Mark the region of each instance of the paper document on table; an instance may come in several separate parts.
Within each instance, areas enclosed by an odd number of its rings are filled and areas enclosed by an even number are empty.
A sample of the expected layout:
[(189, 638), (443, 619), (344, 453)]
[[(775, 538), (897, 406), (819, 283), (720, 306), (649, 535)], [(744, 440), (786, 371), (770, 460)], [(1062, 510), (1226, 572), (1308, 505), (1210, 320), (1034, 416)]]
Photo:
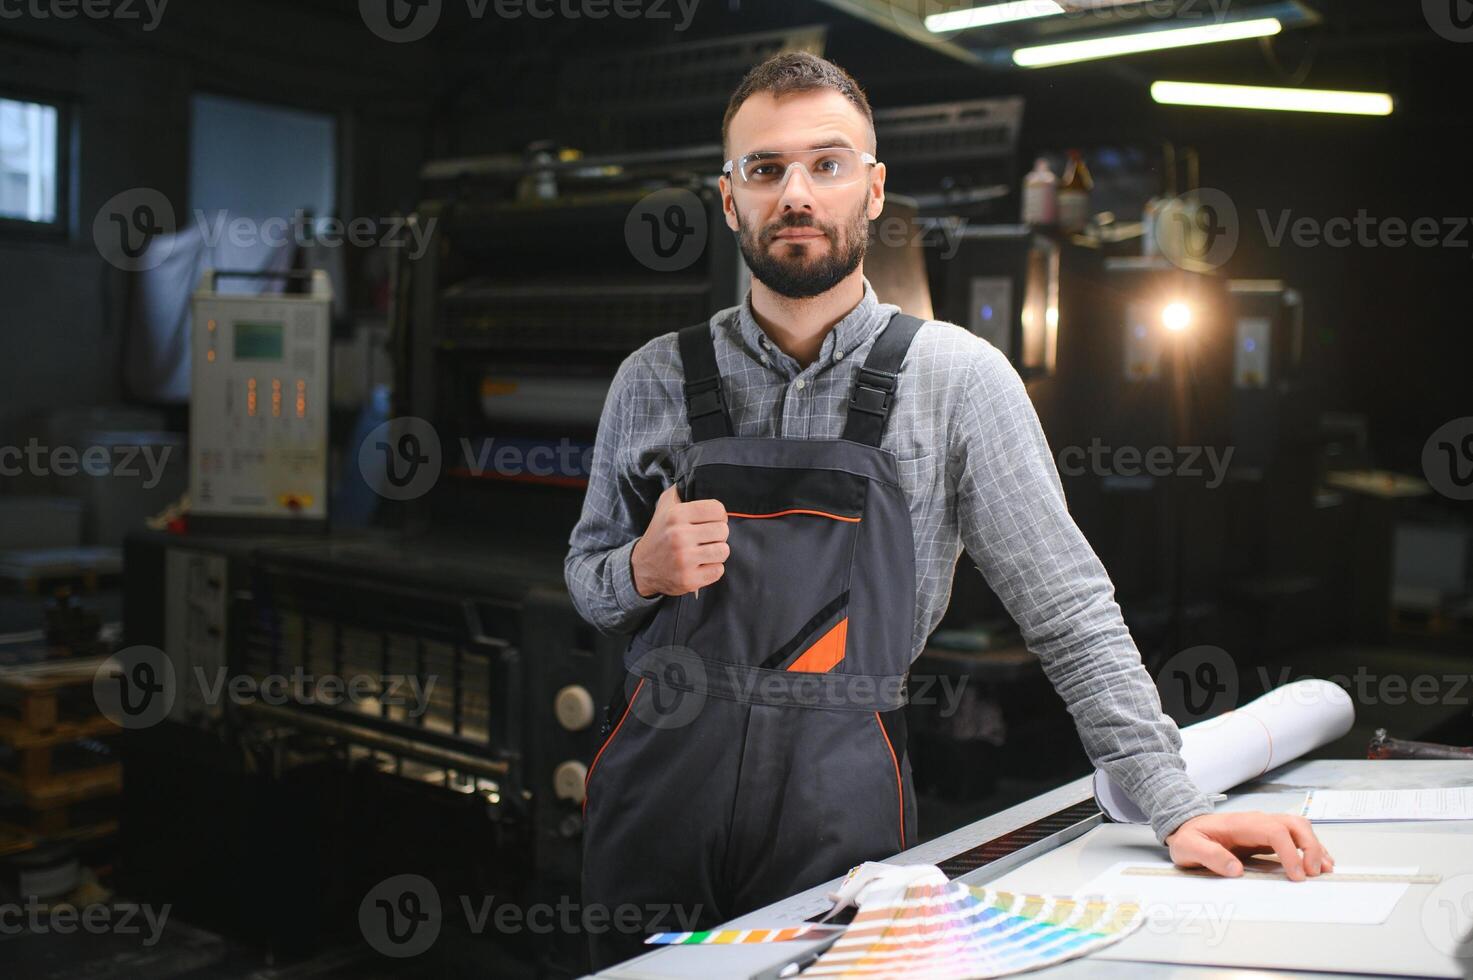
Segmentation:
[[(1174, 869), (1170, 862), (1136, 861), (1118, 862), (1077, 890), (1078, 898), (1097, 895), (1120, 899), (1131, 897), (1140, 902), (1149, 918), (1216, 914), (1235, 921), (1326, 923), (1367, 925), (1383, 923), (1410, 886), (1407, 882), (1284, 880), (1165, 874), (1161, 875), (1126, 874), (1126, 869), (1147, 868)], [(1336, 863), (1336, 874), (1415, 875), (1418, 866), (1344, 866)]]
[(1473, 787), (1450, 787), (1427, 789), (1367, 790), (1310, 790), (1299, 813), (1313, 822), (1361, 822), (1382, 821), (1473, 820)]
[[(1337, 860), (1333, 875), (1356, 873), (1354, 880), (1257, 881), (1213, 876), (1127, 874), (1131, 867), (1166, 864), (1151, 828), (1145, 826), (1106, 824), (986, 882), (989, 888), (1036, 894), (1069, 894), (1082, 901), (1090, 891), (1117, 895), (1116, 901), (1138, 900), (1146, 919), (1144, 926), (1117, 944), (1090, 954), (1099, 959), (1248, 969), (1384, 976), (1463, 978), (1473, 950), (1467, 915), (1457, 915), (1473, 877), (1473, 850), (1459, 824), (1373, 829), (1364, 824), (1326, 824), (1315, 833)], [(1265, 856), (1246, 860), (1247, 869), (1271, 870), (1273, 860)], [(1359, 920), (1381, 920), (1372, 925), (1345, 922), (1351, 913)], [(1284, 895), (1295, 901), (1287, 910), (1276, 907)], [(1268, 906), (1257, 899), (1266, 892), (1275, 902)], [(1374, 763), (1394, 772), (1399, 763)], [(1299, 921), (1312, 916), (1317, 920), (1337, 916), (1337, 921)], [(1373, 910), (1360, 908), (1361, 901), (1380, 906)], [(1378, 876), (1395, 875), (1395, 883)]]

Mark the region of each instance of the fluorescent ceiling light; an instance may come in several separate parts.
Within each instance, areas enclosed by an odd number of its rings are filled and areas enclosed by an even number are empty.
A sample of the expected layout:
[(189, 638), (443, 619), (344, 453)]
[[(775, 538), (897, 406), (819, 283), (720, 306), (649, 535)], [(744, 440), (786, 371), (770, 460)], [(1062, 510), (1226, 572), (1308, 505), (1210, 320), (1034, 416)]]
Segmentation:
[(1065, 9), (1054, 0), (1009, 0), (1004, 2), (930, 15), (924, 18), (925, 27), (934, 33), (950, 32), (1063, 14)]
[(1262, 18), (1235, 22), (1192, 27), (1149, 30), (1017, 49), (1013, 53), (1013, 62), (1022, 67), (1043, 67), (1136, 53), (1267, 36), (1279, 33), (1282, 29), (1282, 23), (1276, 18)]
[(1158, 103), (1180, 105), (1384, 116), (1393, 113), (1393, 101), (1390, 95), (1383, 93), (1271, 87), (1167, 81), (1155, 81), (1151, 87), (1152, 98)]

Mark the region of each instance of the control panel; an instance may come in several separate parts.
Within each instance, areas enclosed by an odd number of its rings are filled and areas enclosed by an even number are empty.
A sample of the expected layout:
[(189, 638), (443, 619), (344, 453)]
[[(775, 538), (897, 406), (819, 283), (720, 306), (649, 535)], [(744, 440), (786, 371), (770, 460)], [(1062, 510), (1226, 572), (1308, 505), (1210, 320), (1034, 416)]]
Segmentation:
[(208, 270), (193, 300), (190, 436), (191, 514), (213, 517), (325, 521), (327, 514), (328, 434), (331, 288), (324, 272), (314, 272), (308, 295), (222, 293), (216, 288), (217, 278), (228, 274)]

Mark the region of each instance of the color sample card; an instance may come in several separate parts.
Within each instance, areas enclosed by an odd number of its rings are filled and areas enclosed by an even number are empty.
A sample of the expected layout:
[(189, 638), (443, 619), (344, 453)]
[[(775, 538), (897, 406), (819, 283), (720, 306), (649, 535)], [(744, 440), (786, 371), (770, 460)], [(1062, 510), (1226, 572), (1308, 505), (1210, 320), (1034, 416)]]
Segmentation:
[(1134, 902), (1080, 901), (1067, 897), (1018, 894), (949, 882), (945, 884), (911, 884), (902, 891), (883, 892), (860, 902), (859, 910), (845, 934), (801, 976), (805, 977), (913, 977), (934, 980), (975, 980), (1023, 972), (1081, 956), (1120, 940), (1143, 924), (1143, 910)]
[(814, 925), (803, 925), (792, 927), (773, 929), (758, 929), (655, 933), (646, 939), (644, 943), (652, 945), (716, 945), (782, 942), (799, 939), (812, 940), (828, 938), (843, 931), (843, 927)]

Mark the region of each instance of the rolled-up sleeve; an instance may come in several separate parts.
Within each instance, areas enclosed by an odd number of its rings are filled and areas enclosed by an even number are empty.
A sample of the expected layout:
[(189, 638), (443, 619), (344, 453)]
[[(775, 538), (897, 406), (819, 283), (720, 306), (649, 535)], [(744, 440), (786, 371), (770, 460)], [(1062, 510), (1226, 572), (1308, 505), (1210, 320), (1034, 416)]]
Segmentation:
[(955, 482), (960, 532), (967, 551), (1019, 627), (1027, 645), (1041, 660), (1046, 675), (1067, 706), (1091, 761), (1113, 779), (1148, 814), (1155, 836), (1161, 842), (1189, 817), (1213, 811), (1212, 804), (1185, 772), (1178, 725), (1162, 712), (1159, 694), (1126, 627), (1107, 572), (1069, 514), (1057, 470), (1031, 401), (1016, 371), (999, 352), (987, 346), (973, 362), (973, 393), (955, 411), (948, 464)]
[(619, 365), (604, 404), (593, 450), (589, 482), (580, 517), (570, 536), (570, 549), (565, 561), (565, 580), (576, 610), (592, 625), (603, 633), (631, 633), (665, 597), (658, 595), (647, 598), (639, 594), (634, 584), (630, 557), (635, 544), (647, 526), (664, 484), (636, 468), (629, 427), (635, 387), (640, 381), (634, 354)]

